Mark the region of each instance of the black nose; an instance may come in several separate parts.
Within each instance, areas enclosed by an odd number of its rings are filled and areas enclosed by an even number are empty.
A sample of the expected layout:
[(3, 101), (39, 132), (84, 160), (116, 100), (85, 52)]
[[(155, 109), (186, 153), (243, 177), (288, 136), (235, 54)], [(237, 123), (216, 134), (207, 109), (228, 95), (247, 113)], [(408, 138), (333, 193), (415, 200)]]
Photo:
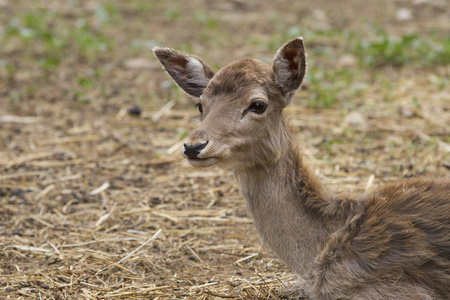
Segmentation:
[(197, 158), (199, 153), (207, 146), (208, 142), (203, 142), (205, 143), (199, 143), (195, 145), (186, 145), (188, 144), (184, 143), (184, 154), (189, 158), (193, 159)]

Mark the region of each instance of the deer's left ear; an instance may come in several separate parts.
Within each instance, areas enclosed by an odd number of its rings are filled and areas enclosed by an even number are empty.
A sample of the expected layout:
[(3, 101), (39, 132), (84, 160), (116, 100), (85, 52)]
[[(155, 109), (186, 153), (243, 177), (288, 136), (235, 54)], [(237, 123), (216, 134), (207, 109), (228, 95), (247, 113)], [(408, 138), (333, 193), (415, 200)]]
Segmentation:
[(289, 104), (296, 91), (300, 86), (306, 72), (306, 63), (305, 52), (303, 44), (303, 39), (300, 37), (289, 42), (282, 46), (276, 53), (274, 59), (273, 70), (274, 82), (278, 88), (280, 88), (284, 96), (285, 101), (285, 105)]
[(160, 61), (168, 73), (181, 88), (189, 94), (197, 98), (201, 96), (209, 81), (214, 75), (215, 71), (211, 68), (202, 62), (200, 58), (167, 48), (154, 47), (153, 51), (155, 55)]

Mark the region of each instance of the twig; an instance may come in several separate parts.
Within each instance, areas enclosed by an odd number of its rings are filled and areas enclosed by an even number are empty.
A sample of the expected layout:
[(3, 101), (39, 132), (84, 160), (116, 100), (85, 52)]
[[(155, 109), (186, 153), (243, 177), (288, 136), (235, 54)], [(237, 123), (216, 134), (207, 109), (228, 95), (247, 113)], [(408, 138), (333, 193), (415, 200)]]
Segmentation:
[(188, 245), (186, 245), (186, 246), (193, 255), (194, 255), (196, 259), (202, 263), (203, 263), (203, 261), (195, 251)]
[(72, 175), (64, 176), (56, 178), (49, 179), (42, 182), (44, 185), (56, 183), (66, 181), (79, 179), (82, 177), (81, 173), (77, 173)]
[(51, 184), (49, 185), (38, 193), (35, 197), (36, 200), (39, 200), (45, 197), (49, 192), (55, 188), (55, 185)]
[[(11, 178), (20, 177), (34, 176), (38, 176), (43, 174), (46, 172), (40, 171), (30, 171), (32, 172), (27, 172), (19, 173), (4, 175), (0, 176), (0, 180), (11, 179)], [(2, 164), (1, 162), (0, 165)]]
[(254, 253), (250, 255), (240, 259), (236, 261), (234, 262), (238, 264), (239, 264), (239, 263), (248, 259), (250, 259), (259, 255), (259, 253)]
[(99, 227), (103, 222), (109, 218), (114, 211), (116, 207), (116, 203), (114, 203), (112, 208), (106, 213), (99, 218), (95, 225), (97, 227)]
[(0, 116), (0, 122), (7, 123), (21, 123), (26, 124), (37, 123), (42, 121), (42, 118), (38, 117), (26, 116), (20, 116), (7, 115), (3, 116)]
[(108, 182), (106, 182), (101, 185), (101, 186), (96, 189), (95, 189), (88, 194), (92, 195), (96, 195), (104, 191), (111, 186), (110, 185)]
[(161, 212), (155, 211), (151, 211), (151, 212), (153, 215), (169, 219), (170, 220), (175, 223), (177, 223), (180, 221), (177, 218)]
[(153, 236), (140, 246), (131, 252), (126, 256), (116, 263), (119, 264), (121, 263), (130, 257), (151, 241), (155, 239), (160, 233), (163, 230), (159, 229)]
[(51, 251), (53, 250), (44, 248), (29, 246), (17, 245), (13, 245), (11, 246), (20, 250), (22, 250), (34, 252), (45, 252), (43, 253), (53, 252)]
[(365, 192), (368, 192), (372, 186), (375, 178), (375, 175), (373, 174), (371, 174), (368, 179), (367, 184), (366, 182)]
[(161, 117), (165, 115), (175, 104), (175, 102), (176, 101), (172, 100), (167, 103), (157, 112), (153, 115), (151, 120), (155, 123), (159, 121)]
[(219, 283), (217, 282), (211, 282), (209, 283), (208, 283), (200, 285), (190, 287), (191, 291), (193, 289), (206, 287), (207, 286), (217, 285)]
[(55, 226), (47, 222), (36, 216), (31, 216), (31, 218), (40, 223), (50, 228), (54, 229), (55, 227)]
[(172, 146), (167, 150), (167, 153), (170, 155), (176, 152), (176, 151), (180, 151), (181, 153), (181, 149), (185, 141), (184, 142), (184, 138), (183, 140), (179, 141)]
[(153, 236), (144, 243), (131, 252), (123, 258), (117, 262), (110, 265), (111, 266), (105, 267), (103, 268), (96, 273), (96, 275), (100, 274), (102, 272), (107, 269), (109, 269), (115, 266), (120, 264), (126, 260), (137, 252), (151, 241), (155, 239), (160, 233), (163, 230), (159, 229)]
[(47, 151), (46, 152), (36, 153), (24, 156), (19, 157), (10, 161), (5, 161), (0, 162), (0, 164), (4, 164), (8, 167), (10, 167), (30, 161), (39, 159), (52, 156), (53, 154), (53, 152)]

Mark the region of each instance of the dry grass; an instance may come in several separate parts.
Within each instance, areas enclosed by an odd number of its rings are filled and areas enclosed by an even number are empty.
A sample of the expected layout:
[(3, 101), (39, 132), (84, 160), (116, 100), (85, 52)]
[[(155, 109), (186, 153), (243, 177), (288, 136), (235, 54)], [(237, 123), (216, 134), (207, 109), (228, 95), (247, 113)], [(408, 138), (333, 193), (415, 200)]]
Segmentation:
[[(182, 160), (179, 149), (186, 134), (196, 127), (196, 113), (184, 96), (168, 84), (168, 78), (151, 57), (149, 49), (130, 50), (132, 40), (151, 38), (172, 47), (186, 47), (214, 63), (223, 64), (242, 55), (271, 57), (273, 50), (262, 46), (254, 47), (246, 37), (253, 33), (268, 41), (275, 32), (296, 23), (295, 14), (320, 17), (319, 7), (329, 16), (328, 25), (356, 29), (360, 21), (354, 17), (357, 7), (367, 5), (365, 1), (356, 1), (339, 16), (331, 15), (332, 8), (321, 3), (279, 7), (276, 17), (268, 2), (246, 4), (238, 1), (218, 6), (205, 1), (196, 1), (196, 10), (180, 1), (172, 8), (154, 4), (156, 8), (140, 12), (135, 1), (116, 6), (121, 19), (101, 29), (115, 39), (116, 46), (89, 63), (88, 57), (72, 58), (70, 48), (59, 66), (44, 72), (31, 60), (40, 58), (40, 49), (23, 50), (19, 41), (11, 38), (0, 52), (4, 55), (0, 62), (15, 68), (1, 68), (0, 87), (0, 273), (0, 299), (285, 299), (297, 280), (268, 250), (262, 248), (231, 173), (214, 168), (203, 170), (194, 169)], [(288, 110), (308, 160), (330, 189), (360, 193), (386, 182), (413, 176), (450, 176), (450, 92), (434, 81), (450, 76), (450, 66), (442, 65), (431, 68), (406, 66), (396, 69), (361, 69), (357, 79), (372, 83), (353, 101), (338, 100), (331, 109), (311, 108), (307, 101), (316, 91), (309, 81)], [(394, 17), (374, 9), (360, 12), (363, 18), (387, 18), (386, 28), (397, 34), (416, 26), (422, 30), (448, 28), (439, 22), (441, 14), (409, 23), (396, 22)], [(59, 13), (53, 22), (64, 27), (84, 16), (89, 23), (91, 13), (102, 1), (82, 2), (79, 12), (53, 3)], [(0, 1), (4, 11), (30, 12), (29, 2)], [(200, 11), (211, 12), (218, 25), (204, 21)], [(140, 116), (129, 114), (128, 109), (138, 105), (142, 110)], [(1, 21), (12, 22), (9, 14), (1, 14)], [(222, 28), (222, 21), (233, 19), (234, 23)], [(241, 26), (240, 36), (229, 35)], [(86, 86), (81, 78), (92, 80), (92, 85)], [(318, 65), (314, 52), (308, 58)], [(430, 8), (423, 13), (426, 17), (434, 11)], [(333, 49), (338, 52), (344, 49), (339, 44)], [(209, 24), (210, 30), (197, 32)], [(46, 6), (38, 0), (35, 7)], [(302, 19), (298, 26), (308, 26)], [(269, 29), (271, 23), (281, 28)], [(194, 23), (188, 16), (197, 16)]]

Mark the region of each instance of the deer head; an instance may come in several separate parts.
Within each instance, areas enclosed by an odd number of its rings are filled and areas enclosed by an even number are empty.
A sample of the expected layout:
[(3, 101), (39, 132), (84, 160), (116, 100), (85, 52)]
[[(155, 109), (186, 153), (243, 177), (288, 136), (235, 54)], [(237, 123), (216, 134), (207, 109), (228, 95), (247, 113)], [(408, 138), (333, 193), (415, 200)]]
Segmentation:
[(224, 166), (230, 166), (234, 169), (240, 169), (261, 164), (268, 164), (277, 161), (281, 152), (281, 143), (285, 130), (285, 126), (282, 115), (283, 108), (287, 106), (300, 86), (304, 77), (306, 69), (305, 54), (302, 38), (297, 38), (285, 44), (276, 52), (272, 67), (258, 60), (252, 59), (242, 59), (234, 62), (216, 72), (197, 57), (166, 48), (155, 48), (154, 52), (156, 56), (170, 75), (181, 88), (196, 99), (196, 106), (200, 114), (201, 124), (185, 142), (182, 153), (194, 167), (205, 167), (217, 164)]

